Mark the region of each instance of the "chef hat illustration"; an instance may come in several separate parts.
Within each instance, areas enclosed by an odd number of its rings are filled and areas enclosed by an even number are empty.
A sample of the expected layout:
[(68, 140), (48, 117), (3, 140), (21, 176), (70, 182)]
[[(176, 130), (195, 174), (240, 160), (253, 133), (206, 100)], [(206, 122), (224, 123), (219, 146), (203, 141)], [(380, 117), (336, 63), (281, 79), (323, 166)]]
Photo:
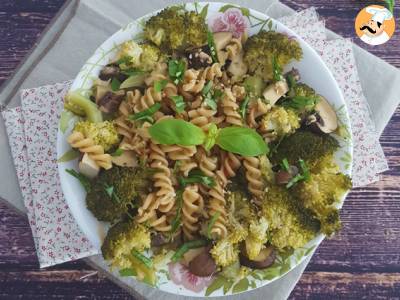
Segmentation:
[(390, 11), (385, 8), (367, 7), (366, 9), (367, 13), (371, 14), (373, 15), (371, 19), (376, 22), (378, 22), (382, 24), (386, 20), (390, 20), (393, 16)]

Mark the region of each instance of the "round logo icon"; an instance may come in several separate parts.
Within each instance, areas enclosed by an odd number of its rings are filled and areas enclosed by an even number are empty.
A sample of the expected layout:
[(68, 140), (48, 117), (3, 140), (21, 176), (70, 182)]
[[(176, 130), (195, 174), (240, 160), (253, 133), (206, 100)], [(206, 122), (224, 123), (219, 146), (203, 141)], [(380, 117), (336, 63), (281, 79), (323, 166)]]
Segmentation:
[(395, 21), (393, 16), (391, 12), (386, 8), (382, 6), (378, 5), (371, 5), (362, 9), (358, 14), (355, 20), (355, 29), (356, 33), (361, 40), (366, 43), (370, 45), (379, 45), (385, 43), (390, 39), (393, 34), (395, 30)]

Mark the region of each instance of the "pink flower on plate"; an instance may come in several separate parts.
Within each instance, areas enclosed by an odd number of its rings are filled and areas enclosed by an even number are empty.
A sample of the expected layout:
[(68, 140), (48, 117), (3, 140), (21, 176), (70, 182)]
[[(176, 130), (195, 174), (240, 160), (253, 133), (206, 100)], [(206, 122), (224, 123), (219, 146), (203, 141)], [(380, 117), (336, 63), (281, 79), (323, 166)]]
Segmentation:
[(228, 8), (225, 12), (221, 12), (217, 13), (209, 19), (209, 26), (212, 32), (231, 32), (235, 38), (240, 38), (243, 33), (247, 32), (249, 27), (249, 23), (248, 18), (243, 15), (240, 9), (236, 8)]
[(190, 272), (187, 267), (179, 263), (169, 263), (168, 268), (171, 280), (178, 285), (183, 285), (187, 289), (197, 293), (202, 291), (206, 287), (209, 285), (213, 278), (212, 276), (206, 277), (199, 277), (191, 273)]

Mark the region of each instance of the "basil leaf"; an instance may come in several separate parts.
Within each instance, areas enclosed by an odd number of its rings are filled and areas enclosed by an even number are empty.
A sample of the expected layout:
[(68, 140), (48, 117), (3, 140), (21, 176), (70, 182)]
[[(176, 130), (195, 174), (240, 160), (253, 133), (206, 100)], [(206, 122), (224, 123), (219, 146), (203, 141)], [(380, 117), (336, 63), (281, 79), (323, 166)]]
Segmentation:
[(185, 62), (182, 60), (175, 60), (171, 59), (168, 63), (168, 72), (171, 79), (175, 84), (178, 84), (183, 78), (185, 70)]
[(211, 80), (209, 81), (208, 81), (206, 85), (203, 87), (202, 91), (202, 95), (204, 96), (208, 94), (211, 90), (213, 83)]
[(220, 212), (219, 211), (215, 213), (210, 220), (207, 227), (207, 236), (210, 240), (211, 238), (211, 232), (212, 228), (219, 217), (220, 216)]
[(150, 117), (161, 108), (161, 104), (158, 102), (156, 103), (145, 110), (128, 116), (128, 119), (134, 121), (143, 120), (149, 117)]
[(123, 154), (124, 150), (120, 148), (118, 148), (115, 152), (111, 154), (111, 156), (116, 157), (121, 156)]
[(120, 270), (119, 269), (119, 274), (121, 277), (136, 276), (137, 274), (136, 270), (135, 270), (132, 268), (125, 268)]
[(171, 228), (170, 232), (171, 236), (175, 233), (180, 226), (181, 224), (181, 213), (183, 202), (182, 194), (183, 192), (182, 190), (178, 190), (176, 194), (177, 204), (177, 212), (171, 223)]
[(216, 144), (220, 146), (224, 150), (244, 156), (258, 156), (263, 154), (267, 154), (269, 150), (267, 145), (263, 139), (255, 130), (244, 127), (240, 127), (233, 126), (220, 129), (219, 133), (216, 139)]
[(207, 34), (207, 43), (209, 47), (211, 56), (214, 63), (219, 61), (218, 60), (217, 53), (214, 38), (213, 33), (210, 31), (208, 31)]
[(154, 83), (154, 91), (157, 93), (159, 93), (164, 89), (168, 82), (168, 80), (164, 80), (166, 79), (162, 80), (156, 81)]
[(247, 95), (244, 100), (241, 103), (239, 109), (240, 114), (242, 117), (244, 119), (246, 115), (247, 109), (249, 102), (250, 99)]
[(186, 146), (201, 145), (204, 141), (206, 137), (202, 129), (196, 126), (189, 122), (183, 120), (177, 119), (164, 119), (151, 126), (148, 130), (150, 135), (153, 139), (161, 144), (168, 145), (179, 145)]
[(177, 113), (182, 113), (185, 109), (185, 105), (186, 105), (184, 101), (182, 96), (178, 95), (174, 96), (169, 97), (173, 100), (173, 101), (175, 105), (175, 109)]
[(219, 130), (215, 123), (211, 123), (208, 128), (208, 133), (205, 140), (203, 145), (206, 150), (207, 151), (208, 151), (215, 145), (216, 139), (219, 133)]
[(134, 257), (140, 261), (143, 265), (150, 269), (153, 267), (153, 261), (149, 258), (145, 256), (141, 253), (135, 249), (132, 249), (131, 253), (133, 257)]
[(66, 169), (65, 171), (71, 175), (72, 176), (79, 180), (79, 181), (86, 191), (86, 192), (90, 192), (91, 190), (91, 184), (89, 179), (85, 176), (79, 172), (78, 172), (73, 169)]
[(57, 161), (59, 163), (67, 162), (75, 159), (79, 157), (80, 156), (80, 152), (79, 151), (74, 149), (70, 149), (61, 156)]
[(118, 91), (120, 89), (121, 83), (118, 79), (114, 78), (113, 78), (111, 82), (111, 87), (112, 91)]

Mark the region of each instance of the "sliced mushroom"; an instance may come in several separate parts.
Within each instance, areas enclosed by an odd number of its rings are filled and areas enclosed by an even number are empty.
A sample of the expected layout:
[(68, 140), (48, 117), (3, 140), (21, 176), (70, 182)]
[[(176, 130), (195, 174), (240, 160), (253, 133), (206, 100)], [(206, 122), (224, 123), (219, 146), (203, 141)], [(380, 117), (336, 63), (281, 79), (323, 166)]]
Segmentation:
[(134, 151), (126, 150), (124, 150), (121, 155), (112, 157), (112, 163), (123, 167), (136, 167), (137, 165), (137, 159)]
[(205, 277), (209, 276), (216, 272), (217, 267), (215, 262), (214, 260), (209, 252), (209, 248), (208, 247), (203, 249), (199, 254), (190, 261), (189, 266), (189, 271), (196, 276)]
[(87, 177), (90, 178), (96, 178), (100, 170), (99, 166), (96, 163), (87, 153), (85, 153), (80, 161), (78, 166), (80, 173), (81, 173)]
[(111, 91), (111, 87), (110, 80), (104, 81), (100, 79), (96, 79), (94, 83), (94, 93), (93, 95), (95, 99), (95, 102), (98, 103), (98, 101), (104, 97), (107, 92)]
[(108, 91), (104, 96), (97, 101), (100, 110), (106, 113), (113, 113), (117, 111), (124, 97), (124, 91), (119, 91), (116, 93), (114, 93), (110, 91)]
[(336, 113), (332, 107), (328, 102), (323, 96), (319, 95), (319, 100), (315, 107), (315, 113), (309, 116), (306, 121), (306, 125), (312, 130), (318, 133), (330, 133), (336, 130), (338, 126), (338, 121)]
[(189, 263), (198, 255), (202, 252), (204, 251), (205, 247), (202, 247), (198, 248), (188, 250), (185, 254), (184, 254), (181, 262), (186, 266), (189, 266)]
[(99, 78), (102, 80), (107, 81), (112, 79), (115, 78), (121, 81), (125, 80), (127, 76), (121, 73), (121, 71), (117, 64), (109, 64), (102, 69), (99, 75)]
[(228, 69), (227, 69), (229, 73), (231, 73), (233, 76), (234, 81), (240, 79), (247, 73), (248, 67), (246, 63), (244, 62), (243, 57), (243, 53), (239, 53), (241, 54), (236, 55), (233, 59), (229, 65)]
[(285, 79), (278, 81), (267, 86), (264, 91), (263, 94), (264, 98), (269, 101), (270, 104), (273, 105), (283, 96), (289, 91), (289, 88), (287, 83)]
[(159, 247), (169, 243), (169, 239), (163, 234), (159, 232), (157, 232), (151, 236), (151, 246), (154, 247)]
[(203, 68), (204, 68), (211, 65), (212, 63), (212, 59), (210, 51), (208, 45), (203, 45), (205, 46), (195, 48), (187, 49), (186, 52), (186, 56), (188, 61), (189, 67), (190, 68), (198, 69)]
[(241, 251), (239, 257), (241, 265), (249, 267), (253, 269), (264, 269), (272, 265), (275, 260), (276, 256), (275, 249), (271, 246), (267, 246), (267, 247), (262, 249), (259, 254), (254, 260), (250, 260), (247, 255), (245, 248), (246, 247), (241, 247)]

